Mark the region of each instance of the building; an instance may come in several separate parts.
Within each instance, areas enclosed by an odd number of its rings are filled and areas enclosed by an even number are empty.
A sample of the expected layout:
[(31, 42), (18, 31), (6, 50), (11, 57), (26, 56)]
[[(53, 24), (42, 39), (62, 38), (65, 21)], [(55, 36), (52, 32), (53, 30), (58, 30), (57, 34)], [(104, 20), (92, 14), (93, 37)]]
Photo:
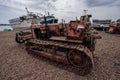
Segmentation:
[(111, 19), (101, 20), (97, 19), (93, 19), (92, 22), (93, 22), (92, 27), (95, 27), (93, 28), (101, 31), (107, 31), (109, 27), (110, 23), (111, 25), (112, 20)]
[(109, 20), (103, 20), (93, 19), (93, 23), (95, 24), (99, 24), (108, 25), (110, 24), (112, 20), (108, 19)]

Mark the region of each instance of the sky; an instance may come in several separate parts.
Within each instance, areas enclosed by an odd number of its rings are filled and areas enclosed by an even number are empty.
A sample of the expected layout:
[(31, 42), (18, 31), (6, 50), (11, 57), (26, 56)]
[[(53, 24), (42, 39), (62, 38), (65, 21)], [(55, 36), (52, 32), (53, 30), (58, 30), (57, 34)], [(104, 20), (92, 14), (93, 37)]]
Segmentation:
[(87, 13), (88, 14), (92, 14), (92, 19), (110, 19), (115, 20), (120, 19), (120, 0), (0, 0), (0, 24), (3, 23), (9, 23), (8, 20), (14, 18), (27, 14), (25, 8), (26, 7), (27, 7), (29, 11), (38, 13), (42, 13), (44, 14), (46, 12), (50, 12), (50, 13), (55, 15), (59, 20), (60, 23), (61, 19), (63, 19), (67, 22), (69, 22), (71, 20), (75, 20), (77, 16), (78, 20), (84, 13), (83, 10), (88, 10)]

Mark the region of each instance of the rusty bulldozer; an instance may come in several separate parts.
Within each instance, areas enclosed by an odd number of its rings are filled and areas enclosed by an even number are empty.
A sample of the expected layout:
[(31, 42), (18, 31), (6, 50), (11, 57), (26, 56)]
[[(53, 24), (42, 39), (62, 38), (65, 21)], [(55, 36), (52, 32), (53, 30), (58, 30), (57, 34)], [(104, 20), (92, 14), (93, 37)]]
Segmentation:
[[(92, 69), (94, 65), (93, 54), (94, 49), (95, 51), (95, 43), (96, 39), (100, 39), (101, 37), (96, 34), (96, 32), (90, 28), (91, 23), (90, 22), (90, 17), (92, 17), (92, 15), (84, 15), (82, 16), (81, 16), (80, 20), (70, 21), (69, 25), (66, 25), (64, 21), (62, 23), (58, 24), (51, 25), (45, 24), (31, 24), (30, 30), (32, 31), (30, 32), (24, 32), (22, 31), (18, 33), (16, 33), (16, 42), (19, 43), (25, 43), (26, 49), (28, 52), (29, 53), (38, 55), (43, 57), (48, 58), (51, 60), (56, 60), (54, 61), (61, 62), (67, 64), (68, 64), (81, 71), (86, 74), (87, 73), (89, 73)], [(46, 21), (45, 15), (44, 18)]]

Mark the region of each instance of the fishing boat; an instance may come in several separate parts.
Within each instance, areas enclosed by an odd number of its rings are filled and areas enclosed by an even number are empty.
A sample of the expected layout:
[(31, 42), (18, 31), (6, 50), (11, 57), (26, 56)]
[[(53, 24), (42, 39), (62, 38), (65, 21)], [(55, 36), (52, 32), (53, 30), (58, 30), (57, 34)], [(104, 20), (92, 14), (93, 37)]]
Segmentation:
[[(27, 15), (24, 15), (17, 18), (10, 19), (9, 22), (11, 26), (13, 29), (20, 28), (29, 28), (32, 23), (33, 18), (36, 18), (38, 20), (37, 23), (38, 24), (57, 24), (58, 23), (58, 19), (52, 14), (49, 13), (49, 11), (47, 15), (42, 15), (44, 14), (40, 15), (37, 13), (36, 14), (33, 12), (28, 11), (28, 10), (26, 7)], [(46, 17), (46, 21), (45, 23), (45, 19)]]

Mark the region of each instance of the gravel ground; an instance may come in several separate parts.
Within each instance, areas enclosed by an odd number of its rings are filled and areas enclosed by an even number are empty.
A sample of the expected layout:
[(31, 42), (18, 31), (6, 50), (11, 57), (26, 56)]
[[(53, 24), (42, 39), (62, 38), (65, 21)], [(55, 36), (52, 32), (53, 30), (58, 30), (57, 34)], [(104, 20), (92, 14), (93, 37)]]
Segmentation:
[(67, 66), (65, 65), (54, 62), (47, 59), (32, 55), (28, 54), (27, 53), (24, 46), (16, 43), (14, 39), (15, 39), (15, 33), (19, 31), (12, 31), (8, 32), (0, 32), (0, 80), (120, 80), (120, 35), (114, 34), (110, 34), (103, 32), (99, 32), (99, 33), (102, 37), (102, 39), (98, 40), (97, 39), (96, 50), (94, 53), (95, 55), (94, 62), (95, 60), (95, 65), (93, 71), (89, 74), (84, 76), (80, 76), (79, 74), (74, 73), (74, 71), (71, 71), (67, 70)]

